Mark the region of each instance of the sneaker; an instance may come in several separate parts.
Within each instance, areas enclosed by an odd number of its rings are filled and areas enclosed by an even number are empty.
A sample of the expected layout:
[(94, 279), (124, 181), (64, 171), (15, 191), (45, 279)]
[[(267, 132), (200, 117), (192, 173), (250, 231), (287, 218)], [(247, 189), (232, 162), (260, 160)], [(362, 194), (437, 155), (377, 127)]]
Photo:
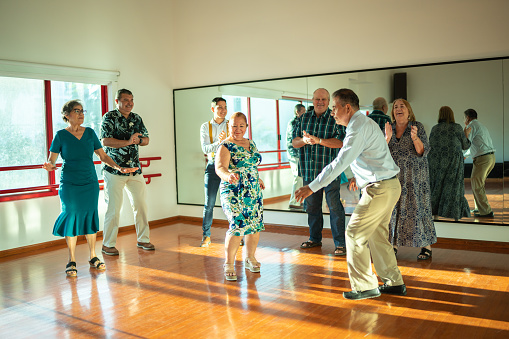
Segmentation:
[(114, 247), (108, 247), (103, 245), (102, 248), (102, 253), (106, 254), (107, 255), (114, 256), (119, 255), (119, 251)]
[(392, 286), (385, 284), (381, 286), (379, 286), (379, 291), (384, 294), (390, 294), (404, 296), (408, 293), (407, 292), (405, 284), (394, 286)]
[(209, 247), (209, 246), (211, 243), (211, 238), (208, 236), (203, 236), (200, 246), (201, 247)]
[(141, 248), (145, 250), (155, 250), (155, 246), (149, 242), (145, 243), (139, 242), (137, 242), (137, 247)]
[(381, 294), (378, 288), (373, 289), (359, 292), (357, 291), (344, 292), (342, 296), (346, 299), (353, 300), (359, 300), (363, 299), (379, 297)]

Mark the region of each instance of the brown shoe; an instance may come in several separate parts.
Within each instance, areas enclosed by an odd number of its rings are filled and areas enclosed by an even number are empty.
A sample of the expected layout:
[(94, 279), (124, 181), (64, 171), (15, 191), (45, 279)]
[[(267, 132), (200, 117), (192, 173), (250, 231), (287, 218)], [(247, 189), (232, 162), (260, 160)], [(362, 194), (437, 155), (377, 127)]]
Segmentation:
[(147, 243), (137, 242), (137, 247), (141, 248), (145, 250), (155, 250), (155, 246), (149, 242)]
[(108, 247), (103, 245), (102, 248), (102, 253), (106, 254), (107, 255), (114, 256), (119, 255), (119, 251), (114, 247)]
[(209, 246), (211, 243), (211, 238), (207, 236), (203, 236), (200, 246), (201, 247), (209, 247)]

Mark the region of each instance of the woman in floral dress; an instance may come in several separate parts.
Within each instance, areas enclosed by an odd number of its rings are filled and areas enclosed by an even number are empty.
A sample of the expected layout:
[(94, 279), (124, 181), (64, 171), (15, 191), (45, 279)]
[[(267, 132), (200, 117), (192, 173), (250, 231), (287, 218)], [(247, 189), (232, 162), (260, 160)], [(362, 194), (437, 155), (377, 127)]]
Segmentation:
[(416, 259), (421, 260), (431, 259), (432, 254), (431, 247), (437, 240), (431, 208), (429, 173), (427, 155), (430, 149), (428, 139), (422, 123), (416, 121), (415, 116), (409, 103), (403, 99), (398, 99), (393, 102), (392, 116), (393, 124), (386, 123), (386, 138), (392, 157), (400, 169), (399, 178), (402, 189), (400, 198), (393, 211), (390, 223), (390, 232), (389, 239), (393, 244), (395, 253), (397, 253), (398, 246), (421, 247), (421, 251)]
[(262, 191), (264, 187), (263, 181), (259, 178), (257, 166), (262, 160), (254, 142), (244, 137), (248, 126), (246, 116), (240, 112), (235, 112), (229, 120), (229, 138), (224, 141), (218, 149), (216, 157), (216, 172), (221, 179), (220, 190), (221, 205), (229, 221), (229, 229), (226, 234), (225, 241), (225, 256), (224, 273), (226, 280), (233, 281), (238, 280), (234, 267), (235, 259), (242, 237), (245, 236), (245, 243), (247, 254), (244, 266), (252, 272), (260, 272), (260, 264), (254, 256), (259, 239), (259, 232), (264, 230), (263, 219), (263, 210)]

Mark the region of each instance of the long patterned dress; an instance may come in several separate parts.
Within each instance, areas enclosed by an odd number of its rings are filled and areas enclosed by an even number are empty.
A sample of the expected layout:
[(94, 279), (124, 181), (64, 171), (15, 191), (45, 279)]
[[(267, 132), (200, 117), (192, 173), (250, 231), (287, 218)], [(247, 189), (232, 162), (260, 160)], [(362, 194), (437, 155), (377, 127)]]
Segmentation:
[[(391, 217), (389, 239), (393, 245), (413, 247), (424, 247), (436, 243), (437, 239), (432, 215), (430, 194), (429, 173), (427, 155), (430, 149), (427, 136), (423, 125), (419, 122), (409, 122), (407, 127), (400, 139), (396, 139), (396, 128), (394, 123), (392, 124), (393, 134), (391, 139), (388, 145), (392, 156), (397, 165), (401, 170), (398, 175), (402, 189), (400, 198), (393, 211)], [(418, 156), (411, 138), (411, 126), (414, 125), (418, 128), (418, 136), (423, 143), (424, 147), (424, 152), (422, 156)]]
[(430, 141), (431, 149), (428, 156), (430, 175), (431, 198), (432, 214), (448, 218), (459, 219), (463, 217), (470, 217), (470, 210), (465, 196), (464, 177), (464, 162), (462, 150), (468, 149), (471, 143), (465, 135), (462, 127), (456, 123), (448, 123), (442, 122), (433, 127), (430, 134)]
[(223, 144), (230, 152), (230, 157), (229, 170), (239, 174), (239, 182), (236, 184), (231, 184), (222, 180), (220, 186), (220, 199), (223, 210), (226, 215), (229, 222), (229, 227), (228, 234), (236, 236), (241, 236), (255, 233), (264, 230), (263, 217), (263, 201), (262, 192), (259, 183), (259, 176), (257, 167), (261, 160), (261, 156), (256, 147), (254, 142), (250, 139), (250, 147), (247, 149), (232, 142), (225, 141)]

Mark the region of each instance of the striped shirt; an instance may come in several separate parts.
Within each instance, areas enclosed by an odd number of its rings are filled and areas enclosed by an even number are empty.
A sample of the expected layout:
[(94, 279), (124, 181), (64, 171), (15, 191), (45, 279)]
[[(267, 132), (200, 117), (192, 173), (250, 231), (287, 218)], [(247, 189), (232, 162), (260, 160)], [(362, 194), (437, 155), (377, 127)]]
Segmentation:
[[(297, 121), (293, 134), (293, 138), (303, 137), (303, 131), (318, 138), (325, 139), (335, 138), (342, 141), (346, 133), (346, 127), (336, 124), (335, 120), (331, 115), (331, 110), (327, 109), (321, 116), (317, 116), (314, 111), (304, 113)], [(312, 181), (320, 174), (324, 167), (333, 161), (336, 157), (340, 149), (326, 147), (319, 144), (311, 145), (307, 144), (300, 149), (299, 170), (299, 176), (302, 176), (304, 181)]]

